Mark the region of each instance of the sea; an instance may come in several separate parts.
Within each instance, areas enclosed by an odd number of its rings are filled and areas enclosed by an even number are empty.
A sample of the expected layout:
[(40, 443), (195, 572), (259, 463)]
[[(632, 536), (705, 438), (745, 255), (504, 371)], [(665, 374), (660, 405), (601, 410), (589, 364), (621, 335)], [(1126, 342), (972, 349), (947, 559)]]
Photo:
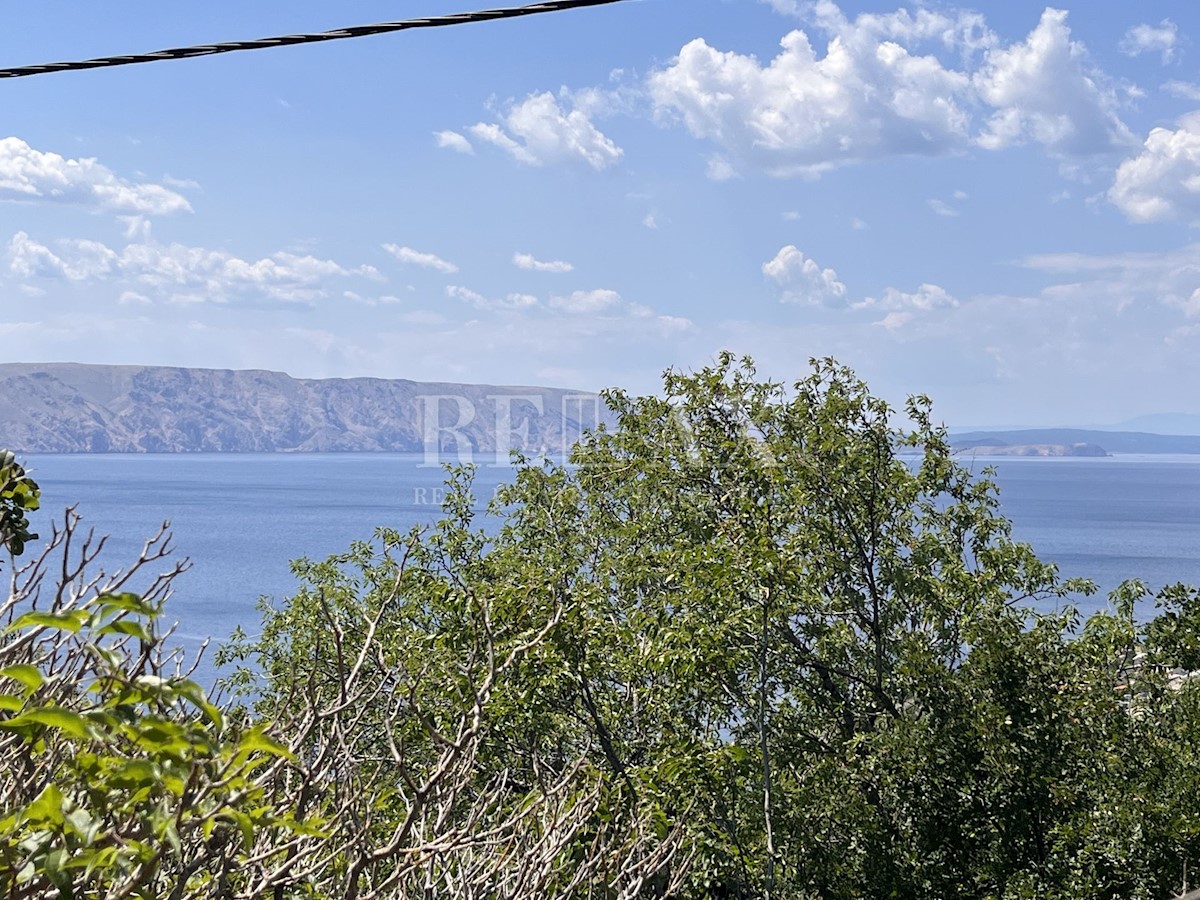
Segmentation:
[[(169, 522), (176, 556), (189, 558), (192, 567), (179, 578), (167, 607), (167, 619), (178, 623), (173, 639), (193, 654), (206, 639), (219, 644), (238, 626), (253, 635), (258, 627), (258, 598), (279, 602), (296, 588), (288, 563), (298, 557), (318, 559), (346, 550), (352, 541), (369, 539), (378, 525), (404, 530), (439, 519), (445, 471), (419, 454), (172, 454), (168, 455), (33, 455), (23, 460), (42, 488), (42, 510), (33, 515), (33, 530), (48, 533), (50, 520), (72, 506), (86, 527), (109, 536), (102, 561), (109, 571), (125, 566), (164, 522)], [(1200, 583), (1200, 456), (1119, 455), (1105, 458), (976, 458), (963, 461), (977, 471), (993, 466), (1003, 514), (1012, 521), (1014, 537), (1031, 544), (1041, 558), (1057, 563), (1063, 577), (1087, 577), (1099, 584), (1099, 594), (1075, 600), (1085, 613), (1105, 605), (1107, 592), (1127, 578), (1141, 578), (1153, 587), (1176, 582)], [(481, 516), (496, 487), (514, 476), (512, 467), (505, 464), (477, 466), (474, 487)], [(195, 676), (208, 685), (218, 677), (209, 647)]]

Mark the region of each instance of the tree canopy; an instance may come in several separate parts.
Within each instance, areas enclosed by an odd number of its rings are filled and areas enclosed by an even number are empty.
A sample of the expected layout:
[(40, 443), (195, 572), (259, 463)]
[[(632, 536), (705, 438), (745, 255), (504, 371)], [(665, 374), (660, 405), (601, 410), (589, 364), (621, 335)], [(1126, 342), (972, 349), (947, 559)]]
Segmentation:
[[(751, 363), (725, 355), (709, 370), (667, 374), (662, 396), (606, 395), (616, 423), (583, 438), (567, 466), (525, 458), (480, 522), (467, 469), (452, 473), (441, 523), (406, 533), (385, 529), (332, 559), (296, 562), (299, 591), (280, 605), (263, 604), (262, 633), (236, 635), (220, 656), (235, 670), (218, 705), (161, 656), (161, 595), (139, 598), (70, 570), (72, 589), (45, 596), (46, 561), (20, 570), (0, 648), (0, 751), (30, 768), (0, 796), (0, 860), (14, 896), (94, 896), (618, 898), (1167, 898), (1200, 854), (1200, 693), (1189, 670), (1200, 667), (1200, 596), (1180, 585), (1157, 592), (1158, 614), (1139, 624), (1149, 590), (1135, 581), (1120, 587), (1106, 611), (1082, 619), (1070, 601), (1093, 586), (1067, 581), (1012, 536), (993, 482), (956, 461), (925, 397), (913, 397), (899, 415), (836, 361), (814, 361), (810, 375), (790, 387), (758, 379)], [(53, 539), (70, 556), (69, 526)]]

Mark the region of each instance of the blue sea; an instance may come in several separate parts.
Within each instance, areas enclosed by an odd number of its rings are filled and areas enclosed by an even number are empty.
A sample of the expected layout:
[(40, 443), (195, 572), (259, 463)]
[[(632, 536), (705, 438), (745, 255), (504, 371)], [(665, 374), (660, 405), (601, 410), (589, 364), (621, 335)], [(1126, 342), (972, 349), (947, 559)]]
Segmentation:
[[(34, 519), (35, 530), (48, 531), (49, 517), (74, 504), (86, 525), (111, 536), (104, 559), (112, 569), (126, 564), (165, 520), (169, 520), (178, 554), (189, 557), (193, 567), (179, 579), (168, 615), (180, 622), (176, 636), (185, 647), (196, 648), (206, 636), (220, 641), (239, 625), (252, 634), (257, 626), (256, 600), (261, 596), (283, 598), (295, 588), (288, 562), (297, 557), (321, 558), (346, 549), (352, 540), (367, 539), (381, 524), (402, 530), (439, 519), (442, 470), (424, 466), (423, 456), (402, 454), (255, 455), (43, 455), (25, 459), (43, 489), (43, 508)], [(1099, 459), (975, 459), (972, 467), (995, 466), (1003, 513), (1013, 522), (1015, 537), (1031, 544), (1043, 559), (1055, 561), (1064, 577), (1088, 577), (1099, 583), (1102, 593), (1080, 605), (1086, 610), (1104, 604), (1103, 594), (1126, 578), (1138, 577), (1155, 586), (1178, 581), (1200, 582), (1200, 458), (1126, 455)], [(475, 491), (482, 507), (498, 485), (513, 475), (510, 466), (479, 466)], [(206, 682), (214, 677), (207, 662), (197, 674)]]

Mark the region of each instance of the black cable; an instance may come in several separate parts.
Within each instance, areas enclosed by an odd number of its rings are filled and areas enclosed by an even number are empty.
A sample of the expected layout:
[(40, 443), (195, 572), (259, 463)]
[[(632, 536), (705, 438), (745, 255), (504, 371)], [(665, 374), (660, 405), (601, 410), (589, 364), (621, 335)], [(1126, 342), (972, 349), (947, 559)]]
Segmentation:
[(0, 69), (0, 78), (14, 78), (59, 72), (113, 67), (177, 59), (183, 59), (248, 50), (256, 50), (376, 35), (420, 28), (428, 28), (506, 19), (615, 3), (624, 0), (546, 0), (532, 5), (518, 7), (493, 9), (361, 26), (355, 26), (323, 32), (297, 34), (251, 40), (182, 47), (135, 55), (105, 57), (71, 62), (64, 62), (5, 68)]

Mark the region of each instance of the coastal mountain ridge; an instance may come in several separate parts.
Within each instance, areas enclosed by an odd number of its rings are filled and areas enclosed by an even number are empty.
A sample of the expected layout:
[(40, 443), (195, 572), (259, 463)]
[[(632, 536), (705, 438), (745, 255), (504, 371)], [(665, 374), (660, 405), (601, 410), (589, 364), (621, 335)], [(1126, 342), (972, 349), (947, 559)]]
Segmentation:
[[(560, 453), (607, 415), (598, 394), (551, 387), (482, 385), (375, 378), (301, 379), (276, 371), (49, 363), (4, 363), (0, 365), (0, 445), (21, 453), (329, 452), (437, 452), (442, 459), (462, 458), (457, 451), (506, 456), (510, 449)], [(1102, 456), (1112, 453), (1200, 454), (1200, 436), (1069, 428), (993, 429), (951, 433), (950, 444), (964, 454), (1017, 456)]]
[(24, 453), (315, 452), (456, 452), (461, 437), (473, 452), (506, 454), (511, 449), (558, 452), (574, 443), (584, 429), (594, 427), (602, 405), (597, 394), (560, 388), (455, 384), (379, 378), (299, 379), (273, 371), (101, 365), (0, 363), (0, 445)]

